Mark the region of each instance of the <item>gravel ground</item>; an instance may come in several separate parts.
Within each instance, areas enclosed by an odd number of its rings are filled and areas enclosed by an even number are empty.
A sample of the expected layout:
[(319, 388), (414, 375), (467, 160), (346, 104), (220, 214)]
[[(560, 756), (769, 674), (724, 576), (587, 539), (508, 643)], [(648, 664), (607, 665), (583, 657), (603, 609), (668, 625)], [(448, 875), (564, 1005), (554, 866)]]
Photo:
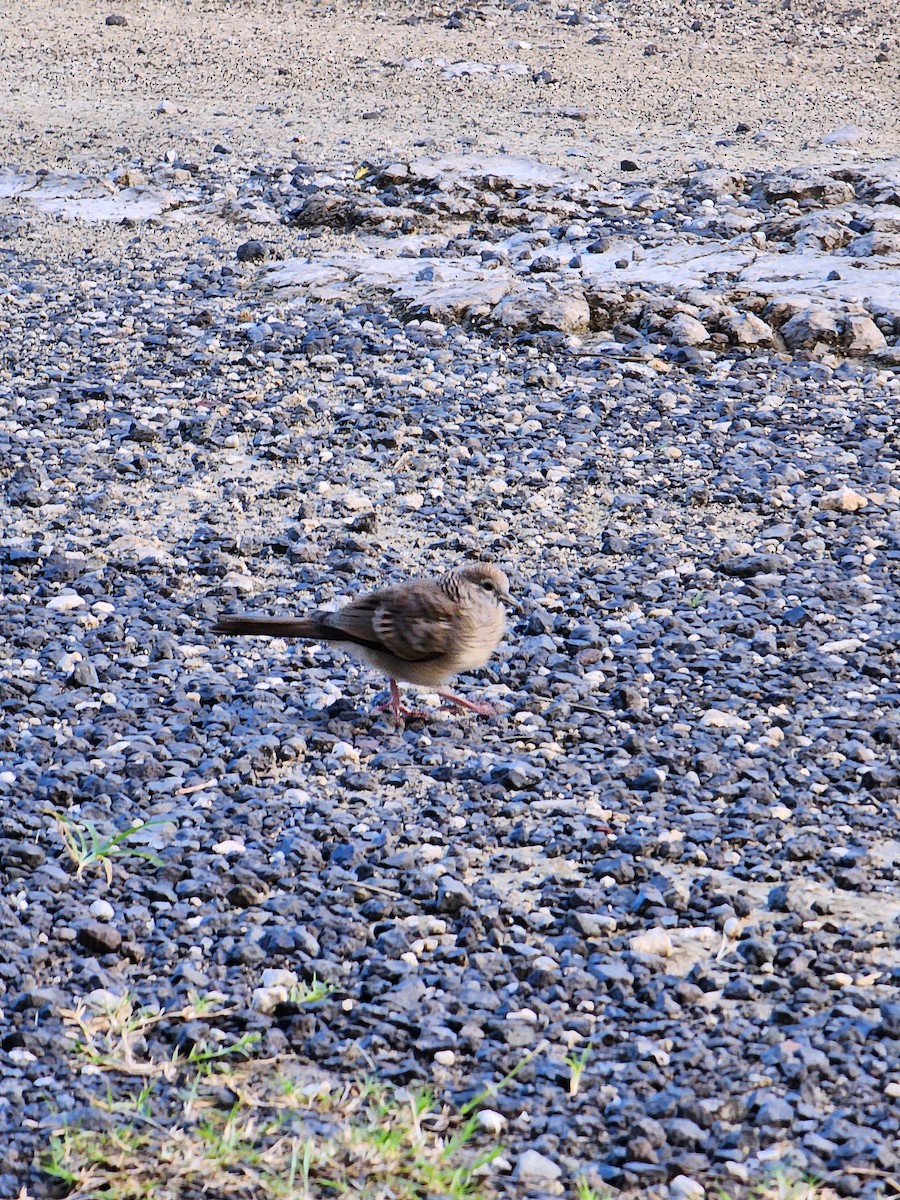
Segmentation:
[[(272, 161), (220, 154), (197, 169), (177, 152), (155, 164), (152, 142), (101, 166), (147, 173), (159, 189), (195, 188), (192, 213), (87, 223), (9, 202), (0, 212), (0, 480), (4, 489), (0, 701), (0, 1196), (51, 1194), (35, 1163), (54, 1128), (94, 1120), (99, 1098), (131, 1082), (85, 1072), (63, 1036), (68, 1012), (125, 993), (165, 1011), (144, 1051), (158, 1063), (186, 1045), (229, 1045), (259, 1033), (259, 1056), (296, 1054), (325, 1072), (430, 1088), (456, 1106), (515, 1069), (492, 1103), (506, 1126), (492, 1184), (502, 1195), (575, 1195), (576, 1184), (694, 1200), (698, 1185), (741, 1193), (774, 1166), (822, 1177), (841, 1195), (875, 1197), (899, 1186), (900, 748), (896, 582), (900, 553), (899, 372), (878, 357), (842, 358), (842, 333), (805, 349), (736, 345), (722, 332), (696, 351), (642, 306), (580, 332), (441, 321), (372, 295), (287, 297), (271, 292), (256, 259), (330, 253), (355, 236), (340, 228), (297, 229), (288, 196), (275, 222), (251, 229), (234, 210), (276, 175)], [(491, 666), (460, 689), (497, 702), (500, 716), (395, 723), (372, 710), (382, 682), (331, 648), (215, 638), (206, 631), (219, 612), (297, 610), (473, 557), (497, 560), (526, 607)], [(92, 823), (104, 837), (150, 822), (121, 844), (154, 857), (120, 856), (77, 873), (63, 834)], [(535, 188), (512, 190), (506, 234), (534, 230)], [(309, 1007), (284, 1001), (282, 970), (333, 989)], [(176, 1015), (210, 992), (224, 997), (222, 1012), (186, 1026)], [(33, 172), (41, 155), (21, 142), (9, 168)], [(330, 192), (354, 200), (352, 180), (337, 172)], [(571, 1096), (571, 1057), (584, 1053), (584, 1076)], [(299, 178), (283, 185), (301, 204), (314, 191)], [(562, 239), (545, 205), (543, 226)]]
[[(363, 0), (322, 4), (309, 0), (200, 0), (175, 6), (167, 0), (129, 0), (120, 6), (73, 0), (63, 8), (38, 0), (20, 0), (1, 17), (6, 118), (0, 124), (0, 158), (53, 168), (62, 164), (115, 166), (129, 148), (160, 159), (170, 149), (207, 158), (218, 144), (249, 165), (257, 154), (296, 147), (308, 158), (346, 155), (356, 160), (411, 152), (417, 144), (449, 151), (464, 146), (539, 155), (552, 162), (587, 159), (608, 177), (623, 158), (636, 159), (662, 179), (700, 159), (730, 168), (769, 167), (779, 162), (828, 163), (896, 154), (900, 127), (895, 0), (873, 0), (851, 7), (838, 0), (683, 0), (615, 0), (590, 6), (554, 6), (529, 0), (458, 7)], [(856, 143), (821, 142), (848, 125), (860, 131)], [(125, 24), (107, 25), (107, 16), (125, 17)]]

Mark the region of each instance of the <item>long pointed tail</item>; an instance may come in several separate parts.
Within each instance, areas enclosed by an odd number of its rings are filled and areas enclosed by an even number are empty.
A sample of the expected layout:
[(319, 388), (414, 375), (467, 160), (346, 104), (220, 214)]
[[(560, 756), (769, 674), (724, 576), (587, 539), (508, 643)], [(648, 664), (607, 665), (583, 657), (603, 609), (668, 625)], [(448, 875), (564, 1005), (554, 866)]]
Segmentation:
[(212, 627), (211, 632), (230, 635), (254, 635), (323, 640), (329, 637), (329, 631), (317, 621), (305, 618), (252, 617), (244, 616), (226, 616), (219, 619)]

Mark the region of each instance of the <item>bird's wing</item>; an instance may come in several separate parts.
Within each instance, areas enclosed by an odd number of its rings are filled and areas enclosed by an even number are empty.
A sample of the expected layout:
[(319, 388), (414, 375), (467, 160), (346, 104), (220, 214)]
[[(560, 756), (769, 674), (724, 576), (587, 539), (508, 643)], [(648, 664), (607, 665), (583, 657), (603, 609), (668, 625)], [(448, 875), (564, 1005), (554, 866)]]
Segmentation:
[(432, 581), (420, 581), (381, 590), (359, 598), (336, 612), (327, 614), (328, 626), (347, 635), (351, 640), (372, 645), (406, 661), (414, 662), (438, 658), (450, 652), (453, 646), (458, 603)]

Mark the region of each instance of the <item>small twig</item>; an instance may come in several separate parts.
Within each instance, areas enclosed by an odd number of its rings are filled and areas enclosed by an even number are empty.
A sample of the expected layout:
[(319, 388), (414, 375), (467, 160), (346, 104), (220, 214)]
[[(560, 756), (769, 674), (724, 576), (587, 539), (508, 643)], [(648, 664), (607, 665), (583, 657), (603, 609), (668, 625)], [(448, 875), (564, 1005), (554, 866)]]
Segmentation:
[(190, 794), (208, 788), (218, 787), (220, 781), (217, 777), (208, 781), (203, 781), (189, 786), (176, 789), (172, 794), (176, 796), (181, 796)]
[(358, 888), (387, 896), (394, 899), (400, 898), (401, 894), (399, 891), (393, 891), (387, 888), (369, 884), (363, 881), (345, 881), (339, 886)]

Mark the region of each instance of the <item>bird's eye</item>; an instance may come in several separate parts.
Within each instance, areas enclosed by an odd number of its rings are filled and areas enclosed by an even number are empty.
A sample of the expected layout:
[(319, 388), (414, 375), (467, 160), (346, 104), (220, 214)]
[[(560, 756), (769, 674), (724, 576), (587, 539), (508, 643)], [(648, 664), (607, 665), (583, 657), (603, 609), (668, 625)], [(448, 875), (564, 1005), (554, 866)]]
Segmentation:
[(496, 586), (493, 580), (485, 579), (480, 582), (483, 589), (493, 592), (496, 590)]

